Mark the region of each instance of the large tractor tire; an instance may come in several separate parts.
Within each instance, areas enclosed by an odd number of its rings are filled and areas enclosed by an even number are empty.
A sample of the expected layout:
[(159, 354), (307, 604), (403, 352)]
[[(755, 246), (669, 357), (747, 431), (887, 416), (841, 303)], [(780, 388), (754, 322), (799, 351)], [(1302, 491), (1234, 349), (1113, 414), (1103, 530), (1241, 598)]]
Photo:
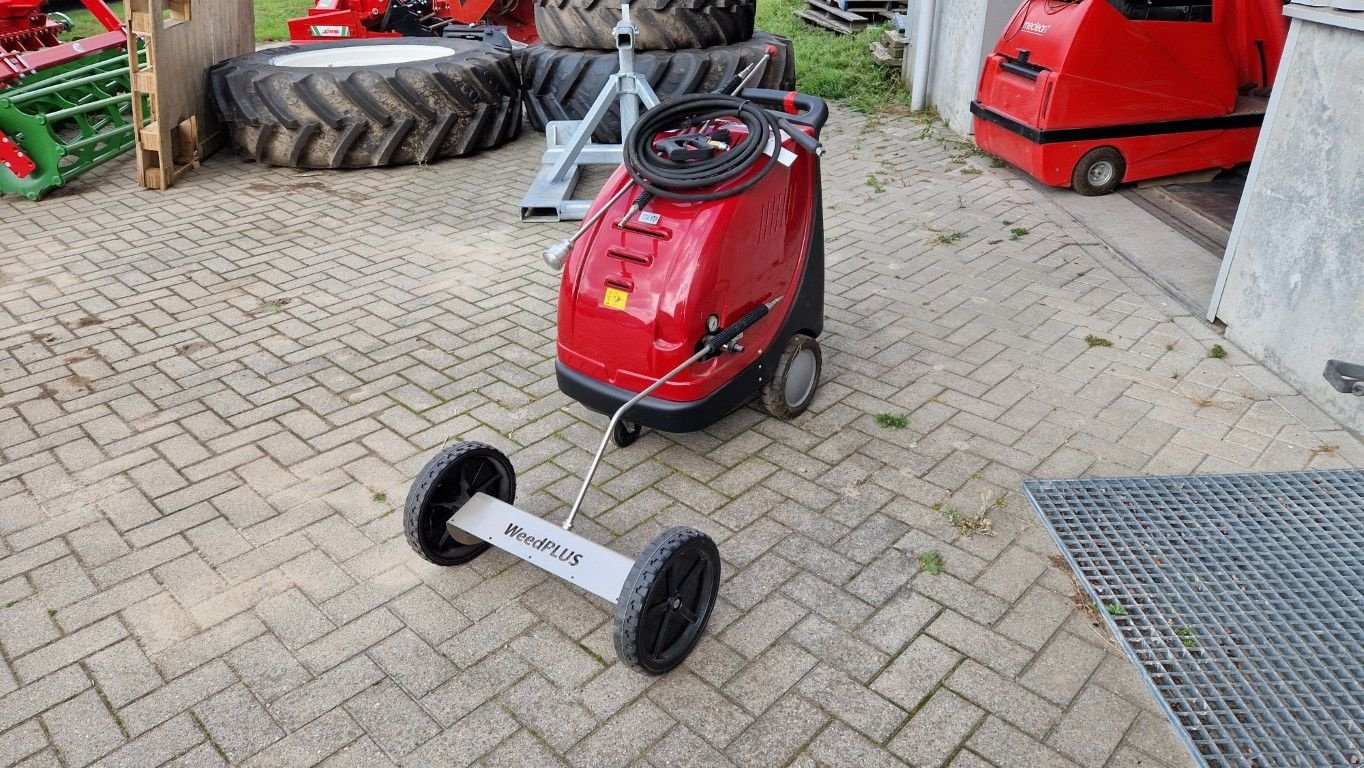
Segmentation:
[(209, 74), (215, 102), (238, 151), (260, 163), (301, 168), (351, 168), (423, 163), (498, 146), (518, 136), (521, 122), (519, 72), (511, 54), (480, 42), (460, 39), (402, 38), (288, 46), (255, 52), (216, 65)]
[[(784, 37), (758, 32), (748, 41), (737, 44), (690, 50), (637, 52), (634, 57), (636, 70), (645, 75), (660, 99), (665, 102), (682, 95), (712, 91), (732, 75), (760, 59), (769, 45), (777, 50), (754, 87), (789, 90), (795, 87), (794, 51), (791, 42)], [(558, 120), (578, 120), (584, 117), (608, 78), (618, 70), (617, 52), (577, 50), (540, 44), (528, 49), (522, 62), (525, 101), (530, 124), (537, 130), (543, 130), (547, 122)], [(597, 142), (616, 143), (621, 141), (618, 105), (613, 105), (593, 136)]]
[[(672, 50), (709, 47), (743, 42), (751, 37), (754, 31), (756, 0), (634, 0), (630, 6), (631, 19), (638, 32), (635, 41), (635, 50)], [(613, 29), (621, 17), (619, 0), (535, 0), (535, 19), (540, 41), (553, 46), (614, 51), (616, 47)]]

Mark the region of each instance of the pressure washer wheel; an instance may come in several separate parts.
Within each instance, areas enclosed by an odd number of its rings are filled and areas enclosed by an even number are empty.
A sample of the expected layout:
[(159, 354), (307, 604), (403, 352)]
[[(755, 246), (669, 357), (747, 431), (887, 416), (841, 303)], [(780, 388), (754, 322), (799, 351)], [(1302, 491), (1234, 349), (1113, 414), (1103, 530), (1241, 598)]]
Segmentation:
[(714, 608), (720, 580), (720, 559), (716, 545), (705, 533), (686, 527), (673, 527), (656, 537), (639, 556), (626, 580), (616, 604), (614, 622), (614, 643), (619, 659), (632, 667), (651, 674), (662, 674), (681, 664), (699, 641)]
[(774, 417), (785, 420), (794, 419), (807, 409), (817, 388), (822, 367), (822, 352), (819, 343), (812, 337), (802, 334), (795, 334), (788, 341), (776, 365), (772, 378), (763, 387), (761, 396), (764, 409)]
[(629, 422), (622, 419), (613, 427), (611, 435), (613, 443), (618, 447), (624, 448), (629, 446), (636, 442), (642, 433), (642, 426), (636, 423)]
[(445, 524), (475, 493), (482, 492), (509, 504), (515, 502), (515, 475), (511, 463), (502, 452), (486, 444), (475, 442), (463, 442), (444, 449), (426, 463), (409, 491), (404, 510), (404, 529), (408, 543), (417, 554), (436, 565), (451, 566), (469, 562), (490, 547), (488, 543), (468, 534), (450, 532)]
[(1072, 187), (1078, 193), (1085, 196), (1097, 196), (1109, 194), (1119, 186), (1125, 173), (1125, 160), (1120, 152), (1112, 147), (1099, 147), (1088, 152), (1078, 161), (1072, 175)]

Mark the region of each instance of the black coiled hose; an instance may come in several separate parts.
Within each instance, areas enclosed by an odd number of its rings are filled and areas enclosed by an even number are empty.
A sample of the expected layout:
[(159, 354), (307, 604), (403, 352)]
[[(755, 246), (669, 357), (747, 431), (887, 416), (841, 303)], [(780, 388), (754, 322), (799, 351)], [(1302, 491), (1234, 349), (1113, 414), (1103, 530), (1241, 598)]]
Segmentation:
[[(763, 150), (780, 135), (777, 117), (752, 102), (739, 97), (719, 94), (694, 94), (682, 96), (645, 112), (635, 124), (624, 142), (624, 165), (629, 175), (641, 189), (663, 198), (692, 202), (713, 201), (742, 193), (760, 181), (779, 161), (779, 148), (771, 153), (758, 171), (741, 183), (724, 189), (710, 189), (742, 175), (763, 156)], [(659, 155), (653, 148), (655, 137), (661, 132), (681, 129), (719, 118), (736, 118), (747, 128), (747, 134), (741, 141), (711, 158), (682, 162), (673, 161)]]

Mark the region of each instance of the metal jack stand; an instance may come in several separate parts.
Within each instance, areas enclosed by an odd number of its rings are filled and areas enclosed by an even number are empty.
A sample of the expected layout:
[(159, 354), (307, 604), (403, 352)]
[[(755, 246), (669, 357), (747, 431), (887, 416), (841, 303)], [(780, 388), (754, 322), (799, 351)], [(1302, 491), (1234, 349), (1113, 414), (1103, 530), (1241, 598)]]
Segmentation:
[(619, 101), (621, 121), (621, 137), (627, 135), (639, 116), (641, 103), (646, 110), (658, 105), (659, 100), (646, 78), (635, 71), (633, 45), (637, 30), (630, 19), (629, 0), (621, 0), (622, 19), (614, 28), (619, 58), (619, 71), (608, 80), (583, 119), (579, 121), (552, 121), (545, 126), (547, 149), (542, 158), (542, 167), (520, 204), (522, 221), (575, 221), (583, 219), (592, 201), (570, 199), (579, 180), (581, 165), (620, 165), (623, 157), (622, 144), (600, 144), (591, 142), (591, 136), (606, 116), (612, 104)]

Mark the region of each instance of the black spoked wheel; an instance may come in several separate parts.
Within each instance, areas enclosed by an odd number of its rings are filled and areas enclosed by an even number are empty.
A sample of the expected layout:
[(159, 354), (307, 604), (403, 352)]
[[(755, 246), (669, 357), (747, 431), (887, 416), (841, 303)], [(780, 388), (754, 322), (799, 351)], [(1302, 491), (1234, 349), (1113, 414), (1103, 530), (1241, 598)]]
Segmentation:
[(638, 424), (622, 420), (616, 423), (612, 430), (612, 439), (615, 445), (622, 448), (627, 447), (637, 441), (642, 433), (642, 426)]
[(720, 581), (720, 558), (715, 544), (709, 536), (692, 528), (674, 527), (656, 537), (639, 557), (625, 583), (615, 609), (614, 642), (619, 658), (628, 665), (651, 674), (662, 674), (678, 666), (696, 646), (713, 611)]
[(515, 474), (510, 462), (504, 454), (495, 448), (479, 442), (463, 442), (444, 449), (425, 465), (410, 489), (404, 509), (404, 527), (407, 540), (414, 551), (428, 561), (441, 566), (452, 566), (469, 562), (488, 548), (489, 544), (469, 534), (449, 531), (445, 523), (475, 494), (481, 492), (510, 504), (515, 500)]
[(777, 363), (771, 379), (762, 387), (761, 402), (770, 415), (783, 420), (794, 419), (805, 411), (813, 399), (822, 369), (822, 352), (818, 341), (806, 334), (794, 334), (788, 341)]

